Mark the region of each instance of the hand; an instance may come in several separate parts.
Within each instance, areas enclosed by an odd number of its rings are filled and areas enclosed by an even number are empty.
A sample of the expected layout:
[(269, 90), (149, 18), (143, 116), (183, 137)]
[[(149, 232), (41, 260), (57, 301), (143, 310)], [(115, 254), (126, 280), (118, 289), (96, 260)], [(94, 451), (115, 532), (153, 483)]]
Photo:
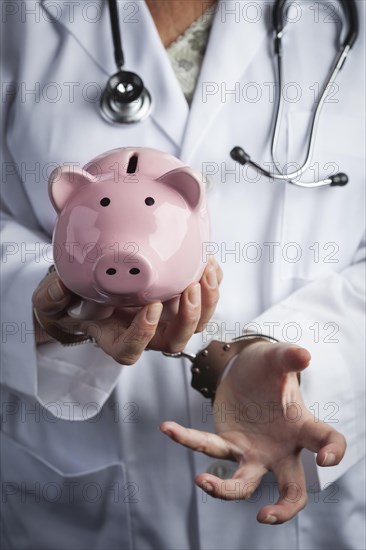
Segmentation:
[[(131, 309), (115, 310), (112, 316), (103, 320), (92, 319), (87, 321), (74, 319), (67, 315), (67, 311), (72, 302), (79, 298), (65, 287), (55, 271), (43, 279), (33, 295), (33, 304), (43, 319), (48, 319), (68, 332), (80, 330), (88, 336), (94, 337), (101, 348), (118, 362), (127, 365), (135, 363), (146, 348), (174, 353), (183, 350), (187, 342), (194, 332), (202, 330), (213, 314), (219, 297), (219, 285), (222, 279), (222, 270), (213, 258), (209, 260), (199, 283), (193, 283), (180, 296), (178, 313), (170, 320), (160, 320), (164, 304), (154, 303), (139, 309)], [(37, 343), (43, 343), (51, 340), (46, 334), (37, 330)]]
[(264, 474), (271, 470), (277, 478), (280, 496), (276, 503), (264, 506), (256, 516), (260, 523), (279, 524), (289, 520), (306, 505), (307, 495), (305, 479), (300, 453), (303, 447), (317, 453), (316, 463), (320, 466), (332, 466), (338, 464), (343, 457), (346, 446), (345, 438), (329, 425), (315, 419), (313, 414), (305, 407), (300, 391), (296, 373), (305, 369), (311, 360), (308, 350), (284, 343), (272, 344), (264, 341), (249, 344), (238, 356), (227, 375), (218, 387), (213, 408), (216, 434), (185, 428), (174, 422), (162, 422), (161, 431), (182, 445), (212, 457), (237, 461), (238, 467), (231, 480), (223, 480), (208, 473), (197, 475), (195, 483), (211, 496), (227, 500), (248, 499), (258, 486)]

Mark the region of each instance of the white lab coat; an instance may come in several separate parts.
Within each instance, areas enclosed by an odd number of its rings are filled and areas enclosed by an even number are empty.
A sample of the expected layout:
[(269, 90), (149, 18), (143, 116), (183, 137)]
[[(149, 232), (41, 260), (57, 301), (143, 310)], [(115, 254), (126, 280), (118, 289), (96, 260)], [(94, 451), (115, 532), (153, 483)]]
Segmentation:
[[(258, 163), (269, 162), (269, 138), (272, 121), (274, 72), (268, 2), (219, 2), (193, 104), (189, 110), (146, 5), (143, 1), (119, 3), (127, 69), (140, 73), (154, 100), (152, 117), (137, 126), (111, 126), (99, 116), (97, 94), (115, 70), (107, 6), (101, 2), (44, 2), (47, 13), (37, 1), (2, 3), (5, 25), (3, 78), (6, 101), (4, 112), (3, 217), (2, 353), (3, 413), (2, 442), (4, 547), (18, 550), (153, 549), (358, 549), (365, 548), (363, 503), (364, 365), (364, 158), (364, 1), (357, 1), (362, 32), (323, 111), (309, 179), (342, 170), (351, 178), (348, 187), (304, 190), (279, 182), (273, 183), (237, 166), (228, 155), (233, 146), (241, 143)], [(161, 420), (175, 420), (187, 426), (212, 430), (212, 415), (206, 399), (190, 388), (189, 364), (147, 351), (135, 366), (120, 366), (91, 344), (66, 348), (54, 343), (35, 348), (30, 297), (52, 261), (50, 241), (55, 215), (47, 194), (47, 176), (56, 164), (85, 163), (105, 150), (130, 145), (155, 147), (171, 153), (209, 175), (208, 200), (212, 223), (212, 250), (224, 271), (220, 303), (208, 328), (209, 336), (238, 336), (248, 326), (309, 348), (312, 355), (311, 367), (303, 374), (302, 389), (309, 408), (345, 435), (349, 446), (339, 467), (317, 469), (312, 453), (304, 453), (310, 504), (295, 519), (278, 527), (259, 525), (255, 519), (259, 508), (277, 497), (275, 479), (269, 474), (250, 501), (226, 502), (211, 499), (192, 483), (195, 475), (206, 470), (229, 473), (233, 466), (190, 451), (171, 442), (157, 430)], [(284, 39), (287, 100), (278, 153), (280, 165), (303, 160), (309, 112), (334, 56), (338, 26), (332, 14), (317, 11), (317, 3), (296, 4)], [(208, 336), (196, 335), (187, 348), (195, 352)], [(17, 82), (16, 98), (7, 82)]]

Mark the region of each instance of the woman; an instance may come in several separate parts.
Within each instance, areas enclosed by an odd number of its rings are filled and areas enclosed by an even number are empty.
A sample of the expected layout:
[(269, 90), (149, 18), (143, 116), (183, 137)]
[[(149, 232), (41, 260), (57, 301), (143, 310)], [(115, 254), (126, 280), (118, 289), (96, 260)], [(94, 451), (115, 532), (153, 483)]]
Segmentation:
[[(282, 182), (271, 182), (232, 162), (228, 152), (237, 143), (244, 143), (261, 163), (270, 158), (270, 133), (276, 86), (268, 31), (271, 7), (251, 2), (162, 2), (158, 1), (118, 3), (127, 68), (141, 75), (154, 100), (152, 116), (141, 124), (127, 126), (110, 126), (98, 114), (99, 93), (114, 70), (107, 4), (99, 2), (4, 2), (5, 52), (4, 181), (3, 411), (4, 539), (9, 548), (346, 548), (364, 547), (360, 526), (364, 523), (358, 486), (361, 474), (363, 310), (363, 123), (353, 115), (364, 112), (360, 65), (363, 36), (359, 38), (323, 112), (309, 180), (340, 168), (348, 173), (351, 184), (341, 189), (302, 190)], [(222, 272), (212, 261), (200, 282), (183, 293), (179, 317), (172, 323), (160, 322), (161, 304), (142, 309), (133, 320), (141, 335), (138, 343), (114, 342), (106, 321), (101, 328), (95, 319), (82, 323), (81, 330), (99, 343), (65, 348), (47, 337), (34, 322), (32, 301), (42, 318), (64, 323), (70, 295), (54, 273), (46, 276), (50, 263), (49, 244), (55, 219), (47, 194), (47, 178), (54, 166), (73, 162), (81, 166), (105, 150), (132, 145), (157, 147), (200, 169), (212, 184), (207, 193), (212, 223), (212, 241), (206, 249), (225, 271), (218, 304), (212, 319)], [(286, 53), (286, 106), (278, 155), (282, 165), (302, 159), (309, 114), (333, 57), (339, 15), (296, 5), (299, 11), (291, 16)], [(188, 362), (143, 349), (195, 352), (210, 340), (235, 338), (249, 329), (281, 339), (276, 345), (264, 340), (250, 342), (234, 360), (218, 388), (214, 405), (190, 387), (191, 376)], [(200, 72), (192, 98), (192, 75), (182, 88), (181, 36), (188, 27), (188, 47), (198, 43), (197, 33), (189, 27), (203, 12), (198, 35), (206, 48), (201, 68), (197, 56), (186, 69)], [(207, 454), (191, 453), (159, 433), (159, 428), (174, 440)], [(128, 333), (132, 320), (111, 320)], [(303, 370), (300, 390), (295, 373)], [(206, 331), (189, 338), (206, 324)]]

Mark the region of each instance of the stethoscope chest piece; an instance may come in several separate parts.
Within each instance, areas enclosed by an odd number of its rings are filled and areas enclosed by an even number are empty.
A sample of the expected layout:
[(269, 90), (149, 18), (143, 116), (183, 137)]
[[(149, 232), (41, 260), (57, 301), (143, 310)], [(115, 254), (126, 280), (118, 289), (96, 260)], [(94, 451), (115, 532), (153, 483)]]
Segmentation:
[(109, 78), (105, 89), (101, 97), (100, 107), (103, 118), (110, 123), (122, 124), (135, 123), (143, 120), (148, 117), (151, 111), (151, 96), (145, 87), (141, 78), (136, 74), (128, 71), (120, 70)]

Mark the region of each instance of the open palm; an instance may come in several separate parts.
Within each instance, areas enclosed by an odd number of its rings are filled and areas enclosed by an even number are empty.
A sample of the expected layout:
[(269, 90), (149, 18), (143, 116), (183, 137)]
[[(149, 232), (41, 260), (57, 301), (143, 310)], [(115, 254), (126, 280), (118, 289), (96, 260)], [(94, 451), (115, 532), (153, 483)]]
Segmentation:
[(231, 479), (223, 480), (211, 474), (203, 473), (196, 477), (196, 484), (212, 496), (228, 500), (247, 499), (256, 489), (265, 473), (272, 471), (277, 478), (280, 496), (277, 503), (265, 506), (258, 512), (257, 521), (271, 524), (282, 523), (290, 519), (306, 505), (307, 497), (305, 477), (300, 454), (303, 447), (317, 453), (317, 465), (322, 466), (331, 466), (339, 463), (344, 454), (346, 446), (344, 437), (330, 426), (317, 420), (304, 404), (301, 394), (296, 373), (305, 369), (311, 360), (308, 350), (283, 343), (273, 344), (263, 341), (250, 344), (238, 355), (227, 375), (219, 385), (213, 408), (216, 434), (185, 428), (173, 422), (163, 422), (160, 429), (177, 442), (194, 450), (202, 452), (212, 457), (237, 461), (238, 467)]

